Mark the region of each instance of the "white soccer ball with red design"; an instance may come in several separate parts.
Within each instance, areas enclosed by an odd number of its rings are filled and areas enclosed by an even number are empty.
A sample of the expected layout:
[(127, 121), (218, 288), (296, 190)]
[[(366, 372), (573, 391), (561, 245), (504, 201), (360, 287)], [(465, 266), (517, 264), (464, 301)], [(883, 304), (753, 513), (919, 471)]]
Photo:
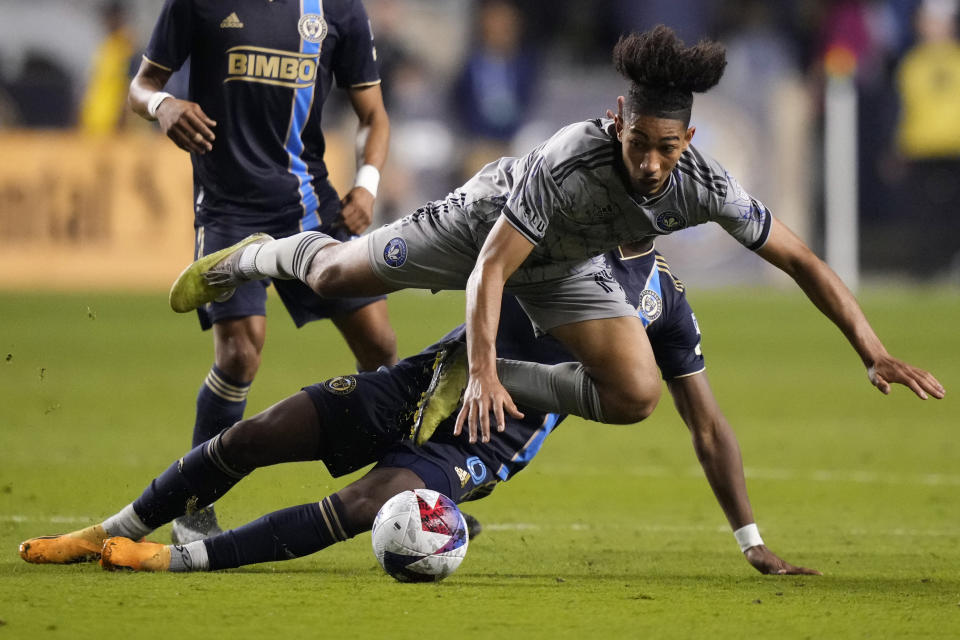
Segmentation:
[(387, 501), (376, 516), (372, 530), (372, 543), (375, 556), (385, 571), (397, 580), (403, 582), (417, 582), (438, 581), (454, 572), (463, 560), (468, 547), (468, 532), (464, 517), (451, 499), (436, 491), (425, 489), (406, 490)]

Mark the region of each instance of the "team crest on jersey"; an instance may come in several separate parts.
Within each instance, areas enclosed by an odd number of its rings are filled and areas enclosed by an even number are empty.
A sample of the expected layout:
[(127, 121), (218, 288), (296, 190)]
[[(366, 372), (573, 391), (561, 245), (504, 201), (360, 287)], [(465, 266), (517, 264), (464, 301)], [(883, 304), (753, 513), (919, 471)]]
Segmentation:
[(327, 24), (322, 15), (311, 13), (302, 15), (298, 23), (298, 30), (303, 40), (313, 43), (319, 43), (323, 41), (327, 35), (328, 29)]
[(353, 392), (357, 386), (357, 379), (353, 376), (340, 376), (329, 379), (324, 383), (324, 387), (330, 392), (339, 395), (347, 395)]
[(401, 237), (397, 237), (390, 240), (385, 247), (383, 254), (384, 261), (389, 267), (397, 268), (401, 266), (405, 263), (407, 256), (407, 247), (405, 242)]
[(650, 289), (645, 289), (641, 294), (640, 299), (640, 303), (638, 307), (638, 311), (647, 322), (651, 323), (661, 316), (663, 308), (662, 300), (656, 292)]
[(657, 215), (656, 222), (657, 226), (663, 231), (670, 232), (685, 228), (687, 224), (685, 219), (677, 211), (667, 211)]

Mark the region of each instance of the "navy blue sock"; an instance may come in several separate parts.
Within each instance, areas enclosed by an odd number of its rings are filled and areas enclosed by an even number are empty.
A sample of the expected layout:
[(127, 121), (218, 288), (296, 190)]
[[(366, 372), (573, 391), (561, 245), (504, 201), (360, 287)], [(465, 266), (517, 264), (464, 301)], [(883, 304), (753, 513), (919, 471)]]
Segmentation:
[(208, 553), (210, 570), (230, 568), (257, 563), (292, 559), (313, 553), (333, 544), (350, 538), (358, 533), (347, 519), (342, 501), (335, 493), (318, 503), (311, 503), (276, 511), (238, 528), (204, 540)]
[(196, 419), (193, 435), (193, 447), (201, 444), (231, 426), (242, 418), (246, 404), (246, 400), (251, 384), (237, 381), (228, 376), (214, 365), (206, 377), (197, 397)]
[(252, 470), (232, 468), (224, 463), (221, 452), (220, 435), (194, 448), (155, 479), (133, 503), (134, 510), (144, 524), (154, 529), (186, 513), (191, 513), (212, 503), (223, 495)]

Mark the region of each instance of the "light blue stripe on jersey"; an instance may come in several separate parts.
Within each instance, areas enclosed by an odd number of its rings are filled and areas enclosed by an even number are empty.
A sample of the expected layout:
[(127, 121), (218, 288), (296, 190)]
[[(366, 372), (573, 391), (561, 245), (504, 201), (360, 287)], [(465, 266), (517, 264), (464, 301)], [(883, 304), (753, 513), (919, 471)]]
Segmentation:
[(508, 464), (503, 464), (497, 472), (497, 475), (501, 481), (505, 481), (515, 473), (526, 466), (537, 454), (540, 450), (545, 439), (560, 422), (560, 415), (552, 413), (546, 416), (542, 427), (538, 429), (522, 449), (516, 453)]
[[(656, 259), (652, 263), (650, 274), (649, 272), (643, 291), (650, 290), (654, 292), (662, 304), (663, 296), (660, 277)], [(638, 314), (645, 328), (652, 322), (645, 317), (638, 309)], [(641, 305), (643, 295), (641, 293)]]
[[(312, 184), (312, 176), (308, 173), (307, 166), (301, 157), (304, 149), (302, 138), (302, 132), (309, 117), (315, 91), (315, 83), (307, 87), (295, 89), (293, 111), (287, 139), (285, 143), (285, 149), (290, 157), (290, 171), (299, 181), (300, 200), (304, 211), (300, 226), (302, 230), (310, 230), (319, 227), (319, 220), (316, 213), (318, 208), (318, 199)], [(322, 0), (301, 0), (301, 15), (310, 14), (323, 15)], [(316, 55), (317, 66), (319, 67), (319, 58), (321, 43), (309, 42), (301, 37), (301, 53)]]

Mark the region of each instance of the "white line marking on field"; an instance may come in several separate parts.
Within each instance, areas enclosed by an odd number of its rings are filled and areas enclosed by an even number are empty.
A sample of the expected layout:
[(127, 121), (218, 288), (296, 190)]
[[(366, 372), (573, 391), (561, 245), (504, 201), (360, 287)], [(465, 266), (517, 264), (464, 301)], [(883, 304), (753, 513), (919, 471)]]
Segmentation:
[[(905, 528), (883, 529), (853, 528), (840, 532), (845, 535), (858, 536), (931, 537), (960, 537), (960, 529), (927, 529)], [(605, 523), (602, 527), (583, 523), (561, 523), (542, 525), (530, 523), (483, 523), (483, 529), (490, 531), (543, 531), (556, 530), (593, 531), (610, 529), (610, 523)], [(720, 525), (681, 525), (631, 524), (613, 528), (622, 528), (651, 533), (730, 533), (730, 528)]]
[[(862, 484), (903, 485), (950, 486), (960, 486), (960, 475), (936, 473), (915, 474), (885, 473), (869, 471), (845, 470), (815, 470), (805, 471), (790, 469), (768, 469), (745, 467), (745, 473), (748, 478), (787, 480), (809, 480), (819, 482), (848, 482)], [(698, 475), (703, 473), (697, 467)]]
[[(858, 484), (940, 486), (960, 486), (960, 475), (943, 473), (903, 473), (832, 469), (816, 469), (762, 468), (747, 466), (744, 473), (748, 479), (776, 480), (796, 480), (818, 482), (848, 482)], [(703, 477), (703, 471), (699, 466), (693, 465), (682, 469), (645, 465), (623, 470), (622, 474), (638, 477), (660, 478), (679, 477)], [(550, 467), (546, 463), (537, 470), (547, 473), (563, 473), (575, 474), (580, 476), (606, 474), (607, 470), (591, 472), (581, 468), (574, 469), (563, 466)]]
[(22, 523), (27, 522), (36, 522), (54, 524), (90, 524), (98, 522), (96, 518), (92, 516), (29, 516), (17, 514), (11, 515), (0, 515), (0, 522)]
[[(535, 531), (568, 530), (579, 532), (588, 532), (612, 529), (626, 529), (651, 533), (729, 533), (729, 528), (722, 525), (670, 525), (643, 523), (629, 524), (611, 527), (609, 521), (601, 526), (583, 522), (542, 524), (518, 522), (506, 522), (504, 523), (483, 523), (484, 529), (490, 531)], [(840, 531), (843, 535), (858, 536), (923, 537), (960, 537), (960, 529), (928, 529), (906, 528), (881, 529), (862, 527), (856, 527)], [(93, 516), (30, 516), (18, 514), (11, 515), (0, 515), (0, 522), (20, 523), (75, 524), (91, 524), (99, 521)]]

